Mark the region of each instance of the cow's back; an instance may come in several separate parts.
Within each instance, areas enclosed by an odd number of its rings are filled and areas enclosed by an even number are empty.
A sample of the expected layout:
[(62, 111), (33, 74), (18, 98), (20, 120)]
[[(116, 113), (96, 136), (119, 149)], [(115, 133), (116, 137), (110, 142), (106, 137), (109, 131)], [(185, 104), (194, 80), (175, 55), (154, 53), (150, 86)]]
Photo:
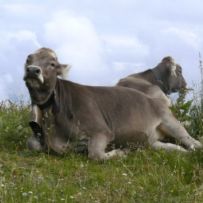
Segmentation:
[(117, 86), (121, 86), (129, 88), (132, 88), (142, 92), (142, 93), (146, 94), (151, 97), (153, 98), (157, 98), (161, 100), (168, 106), (172, 105), (171, 104), (170, 100), (168, 98), (160, 88), (159, 86), (155, 85), (148, 81), (144, 79), (138, 74), (139, 75), (136, 74), (129, 76), (120, 80), (117, 84)]
[[(60, 80), (62, 90), (57, 89), (57, 101), (60, 105), (61, 110), (55, 113), (54, 117), (56, 118), (56, 129), (68, 139), (72, 136), (74, 138), (79, 139), (82, 137), (91, 137), (91, 135), (103, 132), (104, 134), (108, 134), (113, 140), (114, 138), (119, 142), (124, 142), (123, 139), (128, 140), (132, 138), (138, 140), (141, 138), (145, 139), (145, 136), (141, 136), (157, 126), (161, 121), (161, 116), (167, 108), (163, 103), (156, 99), (153, 99), (146, 95), (134, 89), (116, 86), (114, 87), (96, 87), (80, 85), (67, 81)], [(71, 111), (72, 117), (67, 116)]]
[(125, 143), (126, 139), (129, 143), (130, 141), (135, 142), (135, 140), (140, 143), (147, 141), (147, 136), (148, 132), (157, 127), (161, 121), (161, 117), (165, 114), (166, 110), (168, 113), (168, 108), (165, 103), (160, 101), (160, 99), (153, 99), (137, 90), (123, 87), (113, 87), (111, 88), (104, 88), (94, 89), (93, 91), (98, 107), (103, 113), (103, 117), (108, 127), (116, 138), (116, 143)]
[[(83, 117), (87, 118), (93, 122), (93, 120), (98, 121), (99, 119), (104, 120), (108, 126), (115, 126), (117, 126), (113, 128), (117, 128), (124, 125), (123, 123), (132, 123), (132, 125), (136, 125), (141, 126), (141, 123), (143, 123), (143, 119), (146, 120), (146, 123), (150, 120), (160, 116), (159, 110), (162, 106), (166, 107), (158, 99), (153, 99), (137, 90), (123, 87), (101, 87), (81, 86), (81, 89), (78, 85), (78, 87), (74, 89), (74, 95), (72, 103), (72, 107), (79, 117)], [(145, 115), (148, 115), (148, 118), (144, 118)], [(127, 122), (125, 121), (130, 120)], [(90, 117), (87, 116), (90, 115)]]

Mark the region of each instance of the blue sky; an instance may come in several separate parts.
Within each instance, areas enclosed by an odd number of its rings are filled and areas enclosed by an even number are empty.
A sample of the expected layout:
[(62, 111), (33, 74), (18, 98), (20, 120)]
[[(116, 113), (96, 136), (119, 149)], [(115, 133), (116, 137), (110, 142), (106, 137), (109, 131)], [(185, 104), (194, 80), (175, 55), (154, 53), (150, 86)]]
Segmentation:
[(24, 62), (27, 55), (32, 52), (41, 47), (48, 47), (54, 49), (62, 63), (67, 63), (72, 65), (69, 75), (69, 79), (76, 82), (93, 85), (113, 85), (121, 78), (129, 74), (152, 68), (158, 64), (164, 56), (172, 56), (183, 68), (183, 73), (189, 85), (192, 86), (199, 83), (200, 77), (198, 66), (198, 53), (203, 51), (203, 2), (199, 0), (155, 0), (151, 1), (143, 0), (62, 0), (45, 0), (41, 1), (37, 0), (17, 0), (13, 1), (5, 0), (0, 0), (0, 60), (1, 64), (0, 69), (0, 100), (28, 94), (23, 81)]

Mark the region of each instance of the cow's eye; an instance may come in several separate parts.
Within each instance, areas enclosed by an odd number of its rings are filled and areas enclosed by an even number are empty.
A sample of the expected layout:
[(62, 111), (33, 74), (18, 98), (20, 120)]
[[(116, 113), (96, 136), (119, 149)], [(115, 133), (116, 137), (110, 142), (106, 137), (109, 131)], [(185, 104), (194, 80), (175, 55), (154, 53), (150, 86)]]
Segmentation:
[(53, 67), (55, 67), (57, 65), (54, 63), (49, 64)]

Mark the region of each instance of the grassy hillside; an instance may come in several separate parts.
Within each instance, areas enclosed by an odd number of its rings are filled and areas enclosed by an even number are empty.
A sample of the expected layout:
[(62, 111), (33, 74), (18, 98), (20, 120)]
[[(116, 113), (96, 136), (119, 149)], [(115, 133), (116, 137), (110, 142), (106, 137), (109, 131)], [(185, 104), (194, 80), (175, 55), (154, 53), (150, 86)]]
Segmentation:
[[(163, 203), (172, 202), (188, 203), (203, 202), (203, 151), (197, 151), (189, 154), (185, 154), (174, 152), (155, 151), (148, 149), (135, 151), (129, 154), (128, 158), (111, 160), (103, 163), (88, 160), (84, 155), (69, 154), (65, 156), (59, 156), (40, 153), (32, 153), (27, 150), (25, 145), (26, 139), (31, 133), (28, 126), (29, 114), (29, 108), (25, 105), (18, 105), (12, 104), (6, 105), (2, 103), (0, 106), (0, 202), (4, 203), (51, 202), (91, 202), (109, 202), (113, 203), (124, 202), (134, 202), (138, 203), (159, 202)], [(197, 138), (199, 131), (196, 130), (201, 126), (195, 127), (195, 115), (189, 115), (188, 120), (193, 116), (191, 124), (194, 129), (190, 129)], [(183, 114), (178, 115), (183, 118)], [(179, 106), (180, 109), (184, 107)]]

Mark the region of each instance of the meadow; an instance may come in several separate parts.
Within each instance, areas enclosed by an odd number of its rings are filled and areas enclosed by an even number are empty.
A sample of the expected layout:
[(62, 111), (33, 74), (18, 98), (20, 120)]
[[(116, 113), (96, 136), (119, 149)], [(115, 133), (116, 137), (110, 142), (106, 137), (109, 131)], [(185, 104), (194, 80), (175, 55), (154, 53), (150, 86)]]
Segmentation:
[[(125, 158), (118, 158), (103, 162), (104, 163), (89, 160), (86, 155), (70, 153), (62, 156), (52, 154), (34, 153), (27, 150), (26, 145), (26, 138), (32, 134), (28, 124), (30, 117), (30, 112), (29, 105), (21, 103), (17, 104), (10, 102), (2, 102), (0, 105), (0, 203), (22, 203), (37, 202), (41, 203), (54, 202), (70, 202), (91, 203), (96, 202), (125, 203), (173, 203), (199, 203), (203, 202), (203, 150), (192, 152), (187, 154), (176, 152), (166, 152), (162, 150), (140, 149), (132, 152)], [(187, 130), (195, 137), (201, 139), (202, 131), (202, 108), (197, 106), (193, 106), (191, 101), (185, 102), (183, 94), (172, 109), (178, 118), (183, 122), (187, 122)]]

